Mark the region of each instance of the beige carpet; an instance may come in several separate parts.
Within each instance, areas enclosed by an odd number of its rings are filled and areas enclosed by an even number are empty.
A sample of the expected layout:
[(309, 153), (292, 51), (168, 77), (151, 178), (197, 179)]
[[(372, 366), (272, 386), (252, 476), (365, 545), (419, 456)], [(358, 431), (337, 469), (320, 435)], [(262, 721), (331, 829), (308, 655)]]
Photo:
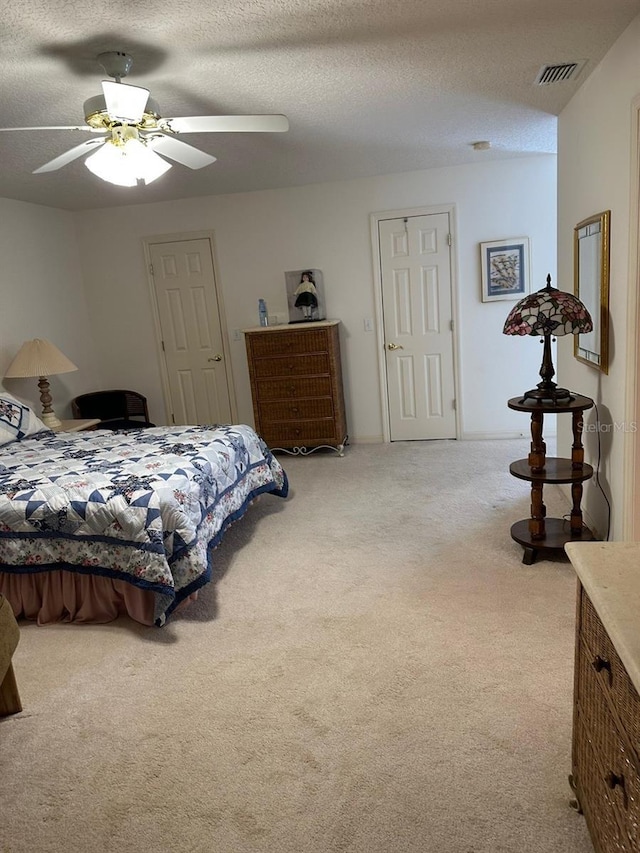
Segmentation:
[[(508, 475), (509, 462), (526, 454), (526, 441), (401, 443), (350, 447), (342, 460), (333, 454), (283, 459), (293, 492), (287, 502), (265, 495), (228, 534), (217, 553), (218, 576), (193, 606), (160, 629), (143, 627), (124, 619), (106, 626), (23, 626), (15, 666), (25, 711), (0, 722), (0, 852), (7, 853), (175, 851), (193, 853), (586, 853), (592, 850), (583, 819), (569, 808), (569, 789), (575, 577), (569, 563), (557, 558), (523, 566), (522, 551), (508, 536), (511, 523), (529, 514), (528, 485)], [(569, 511), (561, 494), (545, 489), (549, 516)]]

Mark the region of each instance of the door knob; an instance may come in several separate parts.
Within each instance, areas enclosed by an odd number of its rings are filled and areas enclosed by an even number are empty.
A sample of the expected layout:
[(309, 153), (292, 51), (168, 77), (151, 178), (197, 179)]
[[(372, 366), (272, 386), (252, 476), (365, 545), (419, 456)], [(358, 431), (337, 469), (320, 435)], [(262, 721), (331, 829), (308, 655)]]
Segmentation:
[(218, 362), (222, 361), (222, 356), (223, 355), (217, 354), (212, 358), (208, 358), (208, 362)]
[(403, 349), (403, 346), (397, 344), (393, 342), (387, 344), (387, 348), (388, 350), (392, 350)]

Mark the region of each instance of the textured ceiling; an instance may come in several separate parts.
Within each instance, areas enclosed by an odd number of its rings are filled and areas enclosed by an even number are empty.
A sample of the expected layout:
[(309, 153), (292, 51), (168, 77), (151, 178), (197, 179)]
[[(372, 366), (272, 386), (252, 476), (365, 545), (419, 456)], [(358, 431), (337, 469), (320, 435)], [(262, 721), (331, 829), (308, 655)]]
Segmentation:
[[(196, 172), (179, 165), (148, 187), (121, 188), (104, 183), (85, 168), (82, 158), (58, 171), (33, 176), (32, 170), (88, 138), (82, 131), (28, 131), (0, 134), (0, 196), (73, 210), (323, 182), (555, 151), (556, 116), (614, 41), (640, 11), (640, 0), (255, 0), (115, 0), (84, 3), (59, 0), (25, 0), (5, 4), (0, 14), (0, 126), (83, 124), (83, 101), (101, 92), (100, 81), (107, 77), (95, 58), (101, 51), (122, 50), (132, 54), (135, 63), (127, 82), (149, 88), (164, 116), (259, 113), (285, 113), (291, 122), (288, 134), (189, 134), (180, 138), (218, 157), (214, 164)], [(543, 64), (587, 60), (577, 80), (541, 87), (533, 84)], [(472, 142), (490, 139), (490, 151), (473, 151)]]

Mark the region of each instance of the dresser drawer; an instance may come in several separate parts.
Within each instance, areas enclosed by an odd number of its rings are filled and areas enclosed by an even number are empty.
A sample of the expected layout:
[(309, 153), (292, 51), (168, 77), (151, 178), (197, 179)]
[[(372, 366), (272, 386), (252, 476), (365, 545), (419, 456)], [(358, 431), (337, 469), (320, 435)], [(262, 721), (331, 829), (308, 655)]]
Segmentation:
[(615, 652), (614, 647), (597, 613), (584, 589), (582, 589), (580, 603), (580, 636), (594, 654), (598, 654), (605, 658), (609, 659)]
[(313, 399), (301, 399), (286, 401), (263, 402), (260, 406), (260, 418), (261, 424), (280, 422), (333, 418), (333, 403), (330, 397)]
[(628, 742), (624, 733), (619, 730), (611, 712), (607, 689), (604, 684), (603, 671), (598, 674), (593, 665), (593, 659), (588, 649), (581, 643), (578, 659), (578, 712), (590, 736), (594, 749), (601, 760), (605, 774), (610, 772), (625, 778), (625, 789), (628, 801), (625, 808), (640, 819), (640, 780), (636, 757)]
[(308, 378), (274, 379), (275, 380), (262, 379), (257, 382), (255, 386), (257, 398), (262, 406), (262, 401), (322, 397), (332, 395), (331, 377), (315, 377)]
[(257, 378), (290, 376), (306, 376), (320, 374), (329, 374), (329, 356), (325, 353), (320, 354), (283, 356), (270, 358), (259, 358), (255, 360), (254, 365), (255, 374)]
[(580, 636), (588, 651), (593, 666), (599, 668), (601, 686), (615, 707), (621, 723), (625, 730), (630, 743), (640, 764), (640, 699), (596, 611), (584, 590), (581, 594), (581, 613)]
[(262, 436), (268, 444), (272, 445), (281, 442), (289, 441), (299, 443), (314, 441), (321, 441), (332, 442), (343, 437), (335, 436), (335, 423), (333, 419), (320, 420), (300, 421), (293, 423), (282, 422), (278, 423), (270, 423), (267, 428), (262, 428)]
[(317, 330), (305, 330), (304, 333), (292, 331), (259, 333), (251, 335), (250, 340), (251, 351), (254, 357), (265, 357), (286, 354), (325, 352), (329, 350), (327, 330), (322, 328)]
[(594, 845), (598, 851), (614, 851), (621, 853), (635, 853), (638, 848), (630, 841), (628, 832), (623, 828), (627, 821), (620, 788), (611, 789), (607, 783), (599, 755), (594, 748), (590, 735), (579, 713), (574, 723), (573, 744), (573, 777), (580, 803), (584, 811)]

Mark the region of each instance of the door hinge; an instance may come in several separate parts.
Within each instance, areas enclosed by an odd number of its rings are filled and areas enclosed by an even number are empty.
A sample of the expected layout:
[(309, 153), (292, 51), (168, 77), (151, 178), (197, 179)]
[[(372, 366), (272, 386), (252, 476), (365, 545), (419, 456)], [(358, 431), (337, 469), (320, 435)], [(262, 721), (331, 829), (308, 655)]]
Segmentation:
[(453, 333), (454, 329), (454, 321), (452, 318), (450, 321), (450, 329)]
[(154, 275), (154, 271), (153, 264), (149, 264), (149, 272), (151, 275), (152, 276)]
[(163, 340), (161, 341), (162, 351), (165, 352), (165, 344)]
[(450, 232), (447, 236), (447, 243), (450, 248), (452, 245), (452, 236)]
[(176, 424), (175, 419), (174, 413), (171, 413), (171, 418), (172, 424)]
[(452, 407), (455, 412), (457, 409), (457, 403), (456, 399), (453, 399), (452, 402)]

